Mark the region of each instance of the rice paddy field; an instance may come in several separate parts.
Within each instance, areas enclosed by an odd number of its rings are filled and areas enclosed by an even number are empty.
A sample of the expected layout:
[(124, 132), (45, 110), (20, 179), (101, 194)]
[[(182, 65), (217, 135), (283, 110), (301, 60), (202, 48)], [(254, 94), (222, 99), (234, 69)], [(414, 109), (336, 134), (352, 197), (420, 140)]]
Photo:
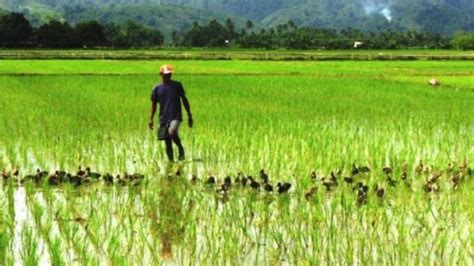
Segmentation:
[[(0, 65), (0, 206), (0, 265), (187, 265), (473, 265), (474, 261), (474, 63), (470, 61), (324, 61), (219, 61), (21, 60), (1, 60)], [(168, 163), (163, 143), (156, 141), (156, 132), (148, 129), (151, 89), (159, 81), (158, 68), (163, 63), (172, 63), (176, 70), (175, 80), (182, 81), (191, 104), (195, 125), (191, 130), (184, 122), (180, 132), (188, 159), (178, 163)], [(292, 184), (288, 191), (277, 191), (277, 182)], [(434, 87), (427, 85), (435, 77), (442, 85)], [(275, 191), (266, 192), (270, 184)]]

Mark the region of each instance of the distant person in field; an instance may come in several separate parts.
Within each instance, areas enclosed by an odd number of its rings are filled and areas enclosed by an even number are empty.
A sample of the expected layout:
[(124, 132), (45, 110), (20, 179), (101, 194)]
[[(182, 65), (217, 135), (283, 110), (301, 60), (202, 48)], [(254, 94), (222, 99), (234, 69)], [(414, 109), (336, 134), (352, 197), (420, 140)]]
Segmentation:
[(168, 64), (160, 67), (160, 74), (162, 79), (162, 83), (154, 87), (151, 97), (151, 114), (149, 123), (149, 127), (152, 131), (154, 127), (154, 118), (157, 108), (157, 104), (160, 104), (159, 115), (160, 126), (157, 133), (159, 140), (164, 140), (166, 145), (166, 153), (170, 161), (174, 161), (174, 156), (172, 144), (174, 142), (177, 146), (179, 150), (179, 155), (178, 159), (181, 161), (185, 159), (185, 151), (178, 133), (179, 128), (182, 121), (182, 111), (181, 102), (182, 102), (186, 110), (188, 117), (188, 124), (190, 128), (193, 126), (193, 120), (190, 105), (185, 93), (184, 89), (181, 83), (171, 79), (174, 70), (173, 66)]

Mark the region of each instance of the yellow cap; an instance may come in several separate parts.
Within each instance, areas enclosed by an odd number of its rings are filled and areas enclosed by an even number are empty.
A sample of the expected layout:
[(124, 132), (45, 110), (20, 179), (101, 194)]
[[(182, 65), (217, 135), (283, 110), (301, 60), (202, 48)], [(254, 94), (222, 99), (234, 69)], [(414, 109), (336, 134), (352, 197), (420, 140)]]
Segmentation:
[(166, 74), (170, 74), (174, 73), (174, 67), (170, 64), (165, 64), (160, 67), (160, 75)]

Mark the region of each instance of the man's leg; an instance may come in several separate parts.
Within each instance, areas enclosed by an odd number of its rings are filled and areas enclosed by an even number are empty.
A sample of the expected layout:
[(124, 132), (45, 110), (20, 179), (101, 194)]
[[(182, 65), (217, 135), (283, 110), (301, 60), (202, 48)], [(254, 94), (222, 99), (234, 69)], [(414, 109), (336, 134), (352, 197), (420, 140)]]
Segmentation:
[(179, 160), (184, 160), (185, 158), (185, 153), (184, 148), (181, 142), (180, 138), (178, 134), (178, 129), (180, 125), (180, 121), (174, 120), (170, 122), (169, 133), (170, 136), (173, 142), (178, 146), (179, 152)]
[(174, 157), (173, 153), (172, 144), (172, 140), (169, 138), (165, 140), (166, 148), (166, 153), (168, 157), (169, 161), (173, 162), (172, 161), (174, 160), (173, 156)]
[(185, 159), (185, 153), (184, 148), (178, 135), (177, 134), (173, 136), (172, 135), (172, 139), (174, 143), (178, 146), (179, 152), (179, 160), (181, 160), (181, 161)]

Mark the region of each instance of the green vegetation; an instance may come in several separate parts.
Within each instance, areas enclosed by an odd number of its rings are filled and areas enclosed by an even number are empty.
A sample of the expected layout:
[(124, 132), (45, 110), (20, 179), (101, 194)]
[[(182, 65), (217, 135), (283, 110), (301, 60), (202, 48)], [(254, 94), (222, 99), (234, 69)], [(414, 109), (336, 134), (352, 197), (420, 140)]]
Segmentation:
[(359, 28), (368, 31), (374, 31), (390, 29), (397, 31), (403, 31), (412, 30), (450, 35), (460, 30), (467, 31), (473, 31), (473, 19), (474, 5), (471, 0), (325, 0), (318, 1), (292, 0), (184, 0), (83, 0), (1, 0), (0, 6), (13, 11), (24, 12), (36, 27), (52, 19), (62, 18), (74, 23), (84, 20), (97, 20), (104, 24), (111, 23), (120, 24), (129, 20), (146, 25), (162, 32), (168, 37), (175, 30), (179, 32), (188, 29), (195, 20), (201, 24), (213, 19), (221, 21), (230, 16), (234, 21), (250, 19), (262, 27), (273, 27), (293, 21), (300, 27), (343, 29), (348, 27)]
[[(255, 30), (252, 21), (247, 21), (246, 28), (238, 29), (232, 20), (228, 17), (223, 24), (214, 19), (205, 25), (194, 22), (191, 28), (181, 33), (173, 30), (170, 44), (175, 47), (234, 47), (260, 49), (308, 49), (331, 50), (370, 49), (405, 49), (409, 48), (424, 49), (449, 49), (454, 44), (468, 51), (472, 45), (472, 38), (459, 39), (452, 41), (447, 37), (436, 34), (413, 31), (404, 32), (389, 30), (374, 32), (365, 32), (357, 29), (347, 28), (340, 31), (329, 29), (312, 28), (308, 27), (300, 28), (291, 20), (274, 28)], [(160, 47), (164, 42), (164, 38), (161, 32), (144, 26), (129, 20), (120, 25), (112, 24), (103, 25), (94, 20), (80, 22), (73, 27), (67, 22), (52, 20), (34, 29), (29, 21), (21, 13), (12, 13), (0, 17), (0, 46), (10, 48), (26, 47), (55, 48), (72, 48), (87, 47), (98, 48), (127, 48)]]
[[(106, 264), (159, 264), (168, 259), (177, 264), (280, 264), (441, 264), (472, 265), (472, 222), (474, 215), (472, 163), (473, 158), (474, 76), (472, 61), (364, 62), (338, 62), (174, 61), (177, 79), (183, 82), (192, 105), (195, 122), (194, 129), (182, 128), (182, 135), (189, 159), (183, 163), (167, 164), (162, 144), (147, 127), (151, 88), (158, 81), (157, 70), (164, 61), (52, 60), (2, 60), (0, 67), (2, 90), (0, 97), (0, 169), (11, 178), (0, 183), (0, 215), (0, 260), (10, 262), (37, 263), (49, 259), (57, 263)], [(138, 186), (107, 185), (102, 180), (79, 186), (64, 184), (57, 186), (27, 181), (22, 184), (14, 184), (39, 168), (46, 171), (63, 170), (75, 172), (80, 165), (105, 174), (142, 173), (146, 179)], [(227, 193), (216, 192), (228, 174), (235, 179), (239, 171), (258, 178), (260, 169), (265, 169), (272, 183), (291, 182), (292, 188), (285, 194), (258, 192), (235, 183)], [(371, 168), (369, 173), (353, 174), (354, 164)], [(338, 186), (324, 187), (332, 172), (337, 176)], [(210, 174), (218, 179), (216, 187), (204, 185)], [(438, 88), (426, 85), (430, 78), (437, 78), (441, 84)], [(356, 182), (362, 182), (370, 188), (365, 195)], [(385, 174), (382, 167), (391, 167), (392, 174)], [(343, 179), (353, 177), (354, 184), (347, 184)], [(194, 183), (190, 181), (194, 174), (199, 180)]]

